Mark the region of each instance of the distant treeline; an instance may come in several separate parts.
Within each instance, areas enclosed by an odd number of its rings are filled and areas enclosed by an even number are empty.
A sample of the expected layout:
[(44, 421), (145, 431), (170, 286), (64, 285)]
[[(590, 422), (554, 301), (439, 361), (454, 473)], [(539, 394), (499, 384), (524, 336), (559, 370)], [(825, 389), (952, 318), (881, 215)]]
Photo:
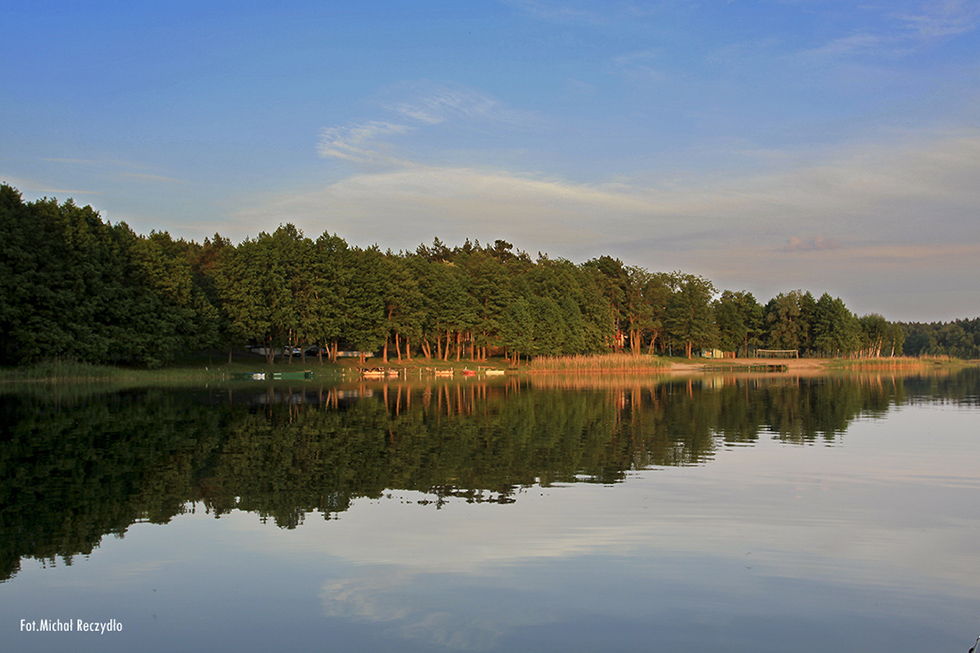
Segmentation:
[(980, 359), (980, 318), (965, 319), (948, 322), (920, 323), (907, 323), (901, 325), (906, 335), (905, 353), (909, 355), (948, 356), (964, 359)]
[(125, 223), (107, 224), (92, 207), (48, 199), (25, 203), (16, 188), (0, 185), (0, 364), (15, 365), (62, 357), (84, 362), (160, 365), (184, 353), (260, 344), (272, 361), (273, 352), (315, 349), (334, 357), (342, 347), (389, 356), (479, 360), (501, 353), (516, 361), (523, 357), (628, 351), (691, 356), (705, 347), (747, 356), (761, 348), (795, 350), (802, 356), (902, 355), (906, 339), (918, 347), (905, 352), (977, 357), (978, 320), (947, 325), (900, 325), (875, 314), (856, 317), (839, 298), (798, 290), (780, 294), (761, 305), (750, 292), (717, 291), (710, 279), (680, 272), (653, 272), (604, 256), (580, 264), (539, 254), (536, 260), (501, 239), (488, 246), (470, 242), (451, 248), (438, 240), (403, 253), (354, 247), (327, 231), (313, 240), (288, 224), (235, 245), (218, 234), (199, 243), (173, 239), (166, 231), (136, 235)]

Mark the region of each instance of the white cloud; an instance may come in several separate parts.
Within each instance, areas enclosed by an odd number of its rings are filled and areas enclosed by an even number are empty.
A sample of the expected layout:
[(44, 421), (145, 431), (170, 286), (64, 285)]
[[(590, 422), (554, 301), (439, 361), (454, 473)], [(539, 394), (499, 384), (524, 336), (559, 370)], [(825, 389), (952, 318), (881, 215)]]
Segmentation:
[[(867, 237), (891, 242), (906, 237), (942, 239), (926, 211), (942, 215), (949, 238), (978, 237), (974, 208), (980, 204), (980, 133), (966, 132), (900, 145), (853, 145), (811, 162), (781, 169), (779, 157), (771, 157), (776, 166), (766, 173), (655, 186), (627, 180), (604, 184), (587, 184), (508, 171), (463, 167), (408, 165), (388, 171), (355, 174), (315, 191), (281, 197), (270, 204), (247, 211), (252, 216), (262, 212), (305, 223), (328, 214), (356, 229), (358, 224), (370, 224), (381, 245), (405, 227), (448, 230), (439, 237), (464, 236), (473, 228), (518, 230), (537, 247), (593, 242), (598, 233), (608, 242), (640, 235), (667, 238), (701, 231), (717, 241), (726, 239), (734, 228), (755, 238), (768, 234), (771, 247), (779, 248), (803, 228), (811, 233), (824, 234), (824, 241), (810, 243), (810, 249), (830, 249), (833, 241), (863, 242)], [(380, 156), (366, 145), (375, 136), (400, 131), (377, 124), (359, 131), (357, 137), (333, 136), (328, 141), (331, 149), (347, 148), (341, 153), (368, 162)]]
[(388, 109), (406, 118), (428, 125), (437, 125), (453, 119), (508, 121), (519, 120), (522, 114), (507, 108), (500, 102), (488, 94), (481, 91), (463, 86), (439, 84), (427, 81), (420, 81), (401, 85), (395, 90), (400, 97), (385, 104)]
[[(317, 149), (320, 156), (344, 161), (358, 165), (411, 168), (421, 164), (416, 155), (412, 155), (411, 140), (402, 138), (402, 147), (396, 148), (390, 140), (394, 137), (405, 137), (410, 135), (429, 136), (439, 133), (438, 129), (450, 123), (459, 123), (470, 127), (474, 126), (499, 128), (503, 124), (510, 126), (531, 124), (534, 120), (531, 114), (510, 109), (486, 93), (465, 86), (439, 84), (424, 80), (401, 84), (388, 92), (395, 97), (382, 103), (383, 108), (396, 115), (395, 120), (370, 120), (339, 127), (324, 128), (321, 132)], [(404, 152), (399, 156), (396, 151)]]
[(413, 128), (403, 125), (377, 121), (373, 121), (340, 128), (327, 128), (322, 131), (317, 150), (323, 158), (336, 158), (359, 164), (403, 165), (407, 162), (389, 154), (389, 146), (380, 141), (383, 137), (408, 133)]
[(937, 41), (968, 33), (980, 27), (980, 6), (973, 0), (935, 0), (904, 10), (894, 6), (890, 7), (864, 6), (859, 8), (869, 14), (876, 26), (863, 31), (835, 38), (824, 44), (807, 49), (800, 53), (805, 59), (816, 62), (858, 57), (893, 58), (908, 55)]

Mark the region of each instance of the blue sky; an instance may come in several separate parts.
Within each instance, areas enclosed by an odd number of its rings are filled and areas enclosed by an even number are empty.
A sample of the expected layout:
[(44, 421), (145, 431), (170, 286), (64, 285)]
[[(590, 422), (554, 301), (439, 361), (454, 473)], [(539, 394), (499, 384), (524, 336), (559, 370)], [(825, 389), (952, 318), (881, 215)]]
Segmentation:
[(273, 3), (0, 1), (4, 25), (0, 54), (5, 80), (0, 96), (0, 178), (33, 199), (45, 196), (91, 205), (112, 222), (124, 221), (141, 234), (154, 229), (197, 240), (218, 232), (236, 242), (291, 221), (313, 238), (327, 230), (357, 245), (409, 250), (438, 237), (450, 245), (503, 238), (535, 256), (538, 251), (580, 262), (604, 253), (652, 270), (680, 270), (708, 276), (720, 289), (751, 290), (761, 301), (796, 288), (840, 296), (858, 314), (878, 312), (893, 320), (941, 320), (980, 316), (980, 1), (891, 0), (881, 4), (831, 0), (572, 2), (552, 0)]

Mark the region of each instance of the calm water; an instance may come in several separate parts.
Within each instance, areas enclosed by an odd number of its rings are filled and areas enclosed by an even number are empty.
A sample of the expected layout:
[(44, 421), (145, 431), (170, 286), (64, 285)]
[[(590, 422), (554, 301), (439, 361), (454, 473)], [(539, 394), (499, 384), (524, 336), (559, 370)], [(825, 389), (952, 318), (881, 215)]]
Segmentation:
[[(399, 386), (242, 385), (194, 390), (143, 390), (109, 394), (77, 389), (48, 394), (0, 395), (0, 649), (33, 650), (629, 651), (966, 651), (980, 634), (980, 375), (974, 369), (956, 375), (750, 378), (546, 380)], [(69, 632), (30, 632), (44, 621), (72, 625)], [(108, 632), (78, 632), (79, 622), (108, 624)]]

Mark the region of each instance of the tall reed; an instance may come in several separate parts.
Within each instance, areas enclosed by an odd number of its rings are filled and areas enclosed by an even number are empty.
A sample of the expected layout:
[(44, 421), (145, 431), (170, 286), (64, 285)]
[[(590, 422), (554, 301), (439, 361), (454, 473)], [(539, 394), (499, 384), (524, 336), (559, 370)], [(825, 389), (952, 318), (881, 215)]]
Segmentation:
[(533, 359), (529, 365), (529, 371), (533, 373), (573, 373), (592, 374), (615, 373), (639, 373), (664, 372), (668, 370), (669, 366), (666, 362), (658, 358), (646, 355), (615, 354), (588, 356), (584, 355), (568, 356), (540, 356)]
[(844, 369), (866, 371), (879, 370), (883, 371), (920, 369), (945, 362), (949, 362), (948, 356), (944, 362), (930, 358), (916, 357), (888, 357), (886, 358), (870, 358), (848, 359), (833, 362)]

